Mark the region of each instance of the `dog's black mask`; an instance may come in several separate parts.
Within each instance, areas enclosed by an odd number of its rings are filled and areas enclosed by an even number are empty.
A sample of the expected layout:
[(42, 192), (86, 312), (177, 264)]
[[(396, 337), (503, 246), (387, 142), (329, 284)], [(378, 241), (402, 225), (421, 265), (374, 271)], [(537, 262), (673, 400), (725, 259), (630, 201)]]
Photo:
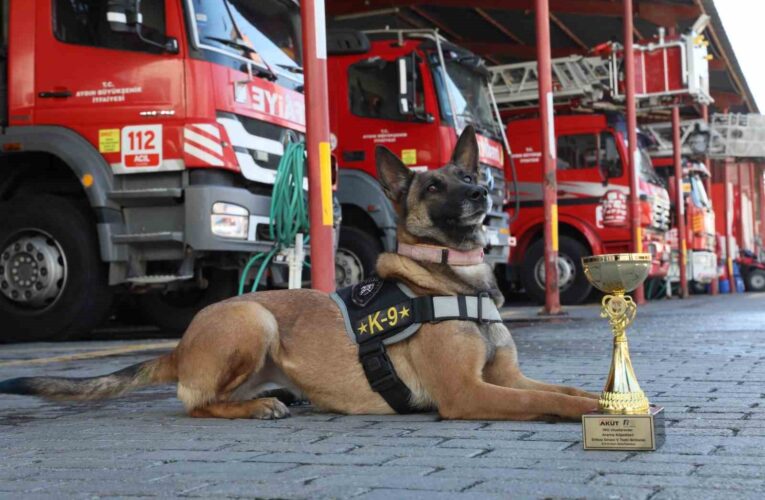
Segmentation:
[(485, 239), (482, 223), (491, 206), (491, 199), (487, 189), (477, 184), (478, 172), (478, 147), (474, 129), (470, 125), (461, 134), (449, 163), (439, 169), (420, 173), (416, 173), (406, 167), (396, 155), (383, 146), (376, 147), (376, 162), (379, 179), (389, 199), (393, 202), (398, 214), (399, 238), (404, 233), (419, 242), (441, 245), (462, 250), (468, 250), (485, 246)]

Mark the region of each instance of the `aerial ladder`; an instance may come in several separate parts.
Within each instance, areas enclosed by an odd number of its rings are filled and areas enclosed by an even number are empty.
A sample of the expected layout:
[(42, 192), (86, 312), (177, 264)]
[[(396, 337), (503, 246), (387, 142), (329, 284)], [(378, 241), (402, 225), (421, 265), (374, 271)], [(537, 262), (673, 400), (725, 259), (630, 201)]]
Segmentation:
[[(708, 43), (701, 34), (709, 20), (708, 16), (701, 16), (688, 33), (677, 36), (667, 36), (664, 29), (660, 28), (656, 37), (647, 43), (634, 45), (636, 70), (636, 99), (639, 110), (648, 110), (688, 102), (700, 104), (711, 104), (713, 100), (709, 92)], [(588, 56), (577, 55), (552, 59), (553, 96), (554, 104), (572, 104), (591, 109), (623, 106), (625, 100), (624, 83), (624, 49), (620, 43), (609, 42), (595, 47)], [(495, 98), (500, 109), (507, 110), (533, 106), (538, 99), (538, 72), (536, 60), (490, 67), (492, 74), (491, 85)]]

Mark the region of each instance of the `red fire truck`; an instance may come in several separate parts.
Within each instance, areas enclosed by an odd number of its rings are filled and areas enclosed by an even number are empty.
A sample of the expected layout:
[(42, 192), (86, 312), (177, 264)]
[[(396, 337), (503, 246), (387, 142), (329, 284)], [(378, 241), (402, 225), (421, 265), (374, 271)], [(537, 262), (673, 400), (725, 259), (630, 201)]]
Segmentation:
[[(628, 252), (631, 247), (631, 233), (629, 216), (630, 171), (627, 159), (626, 129), (622, 114), (563, 115), (555, 117), (555, 130), (557, 146), (557, 165), (559, 240), (559, 255), (558, 270), (561, 302), (565, 304), (578, 304), (586, 299), (592, 289), (581, 268), (581, 257), (603, 253)], [(518, 195), (522, 209), (511, 229), (518, 242), (517, 250), (511, 257), (510, 280), (521, 285), (530, 297), (540, 302), (544, 302), (544, 243), (542, 236), (544, 213), (542, 209), (541, 123), (538, 119), (510, 120), (507, 129), (518, 177)], [(663, 276), (667, 273), (670, 253), (664, 236), (670, 225), (669, 211), (670, 205), (668, 193), (652, 166), (647, 153), (641, 148), (639, 152), (639, 183), (641, 206), (641, 224), (644, 250), (653, 254), (650, 276)]]
[(267, 236), (270, 196), (276, 168), (287, 144), (301, 139), (305, 129), (299, 7), (293, 0), (2, 0), (2, 94), (0, 98), (0, 310), (0, 340), (54, 339), (91, 328), (106, 316), (115, 291), (143, 292), (140, 303), (152, 320), (171, 327), (182, 326), (199, 306), (235, 293), (238, 270), (249, 255), (273, 247)]
[(507, 217), (502, 208), (506, 195), (503, 167), (504, 156), (499, 118), (487, 87), (489, 74), (481, 59), (464, 49), (450, 43), (431, 30), (387, 30), (362, 32), (350, 30), (330, 32), (328, 43), (328, 64), (332, 147), (339, 164), (338, 199), (342, 206), (342, 225), (336, 260), (337, 286), (355, 283), (373, 271), (377, 256), (382, 251), (396, 249), (395, 214), (376, 179), (374, 148), (378, 143), (389, 148), (414, 170), (426, 170), (440, 167), (448, 162), (459, 133), (468, 123), (477, 129), (483, 182), (489, 188), (494, 204), (485, 221), (488, 245), (486, 252), (488, 263), (505, 265), (509, 252), (509, 235)]
[[(613, 111), (621, 108), (624, 101), (623, 48), (614, 42), (596, 47), (591, 56), (573, 56), (552, 59), (553, 93), (549, 97), (557, 109), (553, 127), (557, 144), (557, 165), (559, 241), (558, 277), (561, 302), (565, 304), (581, 303), (589, 294), (591, 287), (583, 274), (580, 257), (591, 254), (634, 251), (629, 206), (631, 172), (628, 161), (626, 124), (622, 114)], [(492, 88), (503, 114), (510, 119), (507, 129), (520, 184), (516, 196), (523, 208), (511, 228), (518, 242), (517, 250), (511, 256), (508, 281), (541, 303), (545, 299), (541, 145), (541, 125), (536, 110), (539, 94), (537, 63), (531, 61), (492, 67)], [(708, 72), (705, 43), (700, 35), (708, 19), (703, 17), (685, 35), (666, 37), (663, 29), (646, 45), (635, 45), (637, 102), (639, 110), (678, 104), (681, 100), (709, 103)], [(670, 200), (663, 181), (657, 174), (643, 145), (638, 144), (636, 159), (640, 209), (640, 225), (643, 250), (653, 255), (650, 277), (664, 277), (668, 271), (670, 251), (665, 238), (670, 222)]]
[[(700, 293), (717, 275), (717, 262), (715, 230), (715, 213), (703, 182), (711, 174), (703, 163), (683, 158), (683, 174), (684, 212), (686, 232), (688, 279), (692, 288)], [(673, 157), (653, 157), (653, 163), (659, 173), (668, 185), (675, 185)], [(679, 246), (677, 234), (678, 226), (674, 223), (669, 238), (673, 253), (669, 276), (671, 281), (679, 281)], [(677, 209), (673, 214), (673, 220), (677, 215)]]

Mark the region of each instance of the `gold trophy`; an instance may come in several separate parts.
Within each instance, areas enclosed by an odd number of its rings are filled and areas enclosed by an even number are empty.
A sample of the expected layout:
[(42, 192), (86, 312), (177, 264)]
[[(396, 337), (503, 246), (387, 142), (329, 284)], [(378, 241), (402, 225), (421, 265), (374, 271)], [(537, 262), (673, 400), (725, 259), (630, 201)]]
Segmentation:
[(602, 300), (601, 317), (608, 318), (614, 336), (613, 353), (608, 379), (599, 399), (599, 411), (582, 416), (584, 450), (655, 450), (659, 444), (656, 439), (663, 440), (663, 408), (651, 405), (640, 387), (632, 366), (627, 343), (626, 330), (636, 316), (637, 307), (631, 297), (625, 294), (639, 287), (647, 277), (651, 263), (651, 255), (646, 253), (627, 253), (591, 256), (583, 258), (582, 263), (586, 277), (595, 287), (606, 293)]

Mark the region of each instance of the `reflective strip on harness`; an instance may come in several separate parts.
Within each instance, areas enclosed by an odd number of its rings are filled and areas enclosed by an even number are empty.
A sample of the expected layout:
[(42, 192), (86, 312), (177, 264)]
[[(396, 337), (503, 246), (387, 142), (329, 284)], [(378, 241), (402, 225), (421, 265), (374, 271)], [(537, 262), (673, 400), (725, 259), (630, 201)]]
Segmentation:
[(403, 284), (373, 277), (353, 286), (341, 289), (330, 295), (340, 309), (348, 337), (359, 346), (359, 360), (372, 389), (380, 394), (397, 413), (409, 413), (417, 410), (410, 405), (411, 391), (398, 377), (385, 347), (408, 338), (416, 333), (423, 323), (435, 323), (452, 320), (469, 321), (481, 324), (503, 322), (497, 306), (486, 292), (475, 296), (417, 296)]

